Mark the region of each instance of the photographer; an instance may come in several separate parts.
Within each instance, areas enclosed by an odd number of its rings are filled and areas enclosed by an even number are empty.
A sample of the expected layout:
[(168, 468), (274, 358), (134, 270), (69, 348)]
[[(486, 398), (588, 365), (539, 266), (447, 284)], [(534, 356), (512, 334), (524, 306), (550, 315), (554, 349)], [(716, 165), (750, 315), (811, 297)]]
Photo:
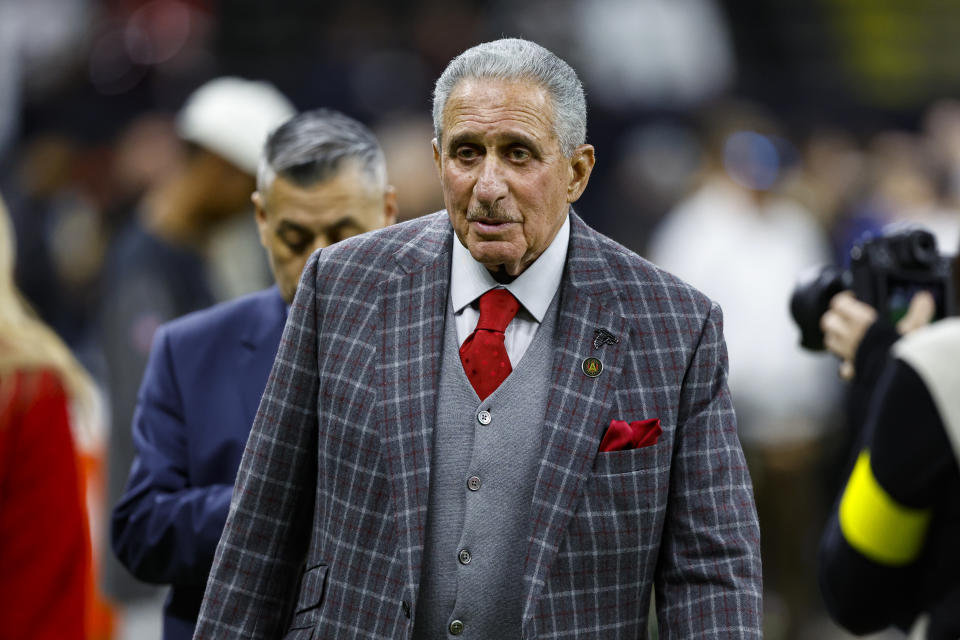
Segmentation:
[(905, 630), (913, 628), (911, 638), (960, 638), (960, 558), (954, 543), (960, 531), (960, 392), (960, 319), (949, 318), (927, 326), (935, 315), (935, 298), (925, 291), (913, 296), (908, 311), (896, 326), (847, 291), (834, 296), (820, 322), (826, 348), (841, 359), (840, 376), (852, 381), (849, 420), (860, 433), (852, 470), (821, 540), (819, 581), (828, 610), (839, 623), (854, 633), (869, 633), (893, 625)]

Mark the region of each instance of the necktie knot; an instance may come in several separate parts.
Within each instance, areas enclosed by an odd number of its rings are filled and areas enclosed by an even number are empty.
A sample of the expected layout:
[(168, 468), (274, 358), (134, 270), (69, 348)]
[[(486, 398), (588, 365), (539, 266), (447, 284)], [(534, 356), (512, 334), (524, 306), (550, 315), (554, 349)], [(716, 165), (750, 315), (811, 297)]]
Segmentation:
[(485, 292), (479, 299), (479, 307), (480, 317), (476, 328), (503, 333), (519, 310), (519, 303), (513, 295), (505, 289), (499, 288)]

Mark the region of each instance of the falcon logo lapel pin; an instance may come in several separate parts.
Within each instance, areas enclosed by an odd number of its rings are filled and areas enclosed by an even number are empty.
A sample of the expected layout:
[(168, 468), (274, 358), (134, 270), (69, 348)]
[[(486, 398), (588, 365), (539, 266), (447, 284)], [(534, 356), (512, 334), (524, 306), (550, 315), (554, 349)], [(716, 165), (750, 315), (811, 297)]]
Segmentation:
[(620, 339), (609, 331), (603, 328), (599, 328), (595, 330), (595, 335), (593, 342), (594, 349), (599, 349), (604, 345), (610, 345), (619, 343)]

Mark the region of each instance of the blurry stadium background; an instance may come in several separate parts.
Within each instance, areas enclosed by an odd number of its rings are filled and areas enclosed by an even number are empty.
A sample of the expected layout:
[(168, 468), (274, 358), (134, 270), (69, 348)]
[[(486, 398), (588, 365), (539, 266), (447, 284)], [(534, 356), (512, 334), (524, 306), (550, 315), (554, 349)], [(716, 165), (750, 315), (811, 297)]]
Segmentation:
[[(588, 140), (597, 148), (597, 164), (589, 189), (575, 208), (592, 226), (691, 281), (723, 305), (740, 430), (756, 488), (763, 532), (767, 638), (846, 638), (824, 618), (814, 581), (817, 539), (855, 436), (843, 426), (843, 389), (831, 358), (802, 353), (785, 305), (798, 270), (816, 262), (844, 262), (850, 246), (862, 233), (896, 220), (916, 221), (934, 230), (943, 253), (955, 253), (960, 239), (960, 26), (960, 3), (943, 0), (495, 0), (272, 0), (0, 0), (0, 188), (14, 219), (18, 245), (17, 282), (38, 313), (58, 331), (106, 390), (99, 317), (105, 266), (113, 243), (142, 195), (177, 169), (187, 151), (175, 136), (174, 115), (189, 93), (207, 79), (227, 74), (273, 82), (300, 110), (321, 106), (339, 109), (371, 125), (386, 149), (390, 179), (398, 191), (402, 219), (442, 209), (430, 148), (431, 85), (450, 58), (475, 43), (508, 35), (536, 40), (570, 62), (582, 77), (588, 100)], [(245, 268), (224, 270), (215, 293), (224, 300), (270, 283), (250, 216), (226, 229), (211, 251), (212, 260)], [(155, 597), (137, 605), (106, 602), (99, 637), (158, 639), (159, 607)], [(101, 499), (92, 525), (102, 541), (106, 506)]]

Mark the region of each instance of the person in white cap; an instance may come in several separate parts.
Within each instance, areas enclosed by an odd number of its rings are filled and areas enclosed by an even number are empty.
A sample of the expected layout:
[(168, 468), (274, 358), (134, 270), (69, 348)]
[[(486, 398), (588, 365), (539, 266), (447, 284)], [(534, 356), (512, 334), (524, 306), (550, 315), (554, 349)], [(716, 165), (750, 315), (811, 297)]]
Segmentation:
[[(178, 134), (189, 148), (182, 168), (144, 196), (111, 250), (104, 272), (100, 319), (110, 401), (111, 424), (108, 448), (108, 501), (112, 506), (122, 495), (134, 455), (131, 428), (138, 388), (146, 363), (154, 331), (161, 323), (215, 303), (208, 274), (209, 262), (206, 254), (212, 235), (224, 223), (249, 210), (260, 152), (269, 133), (296, 113), (292, 104), (270, 83), (223, 76), (205, 83), (189, 96), (177, 117)], [(141, 601), (157, 592), (138, 582), (109, 554), (105, 554), (103, 576), (105, 591), (123, 605)]]

